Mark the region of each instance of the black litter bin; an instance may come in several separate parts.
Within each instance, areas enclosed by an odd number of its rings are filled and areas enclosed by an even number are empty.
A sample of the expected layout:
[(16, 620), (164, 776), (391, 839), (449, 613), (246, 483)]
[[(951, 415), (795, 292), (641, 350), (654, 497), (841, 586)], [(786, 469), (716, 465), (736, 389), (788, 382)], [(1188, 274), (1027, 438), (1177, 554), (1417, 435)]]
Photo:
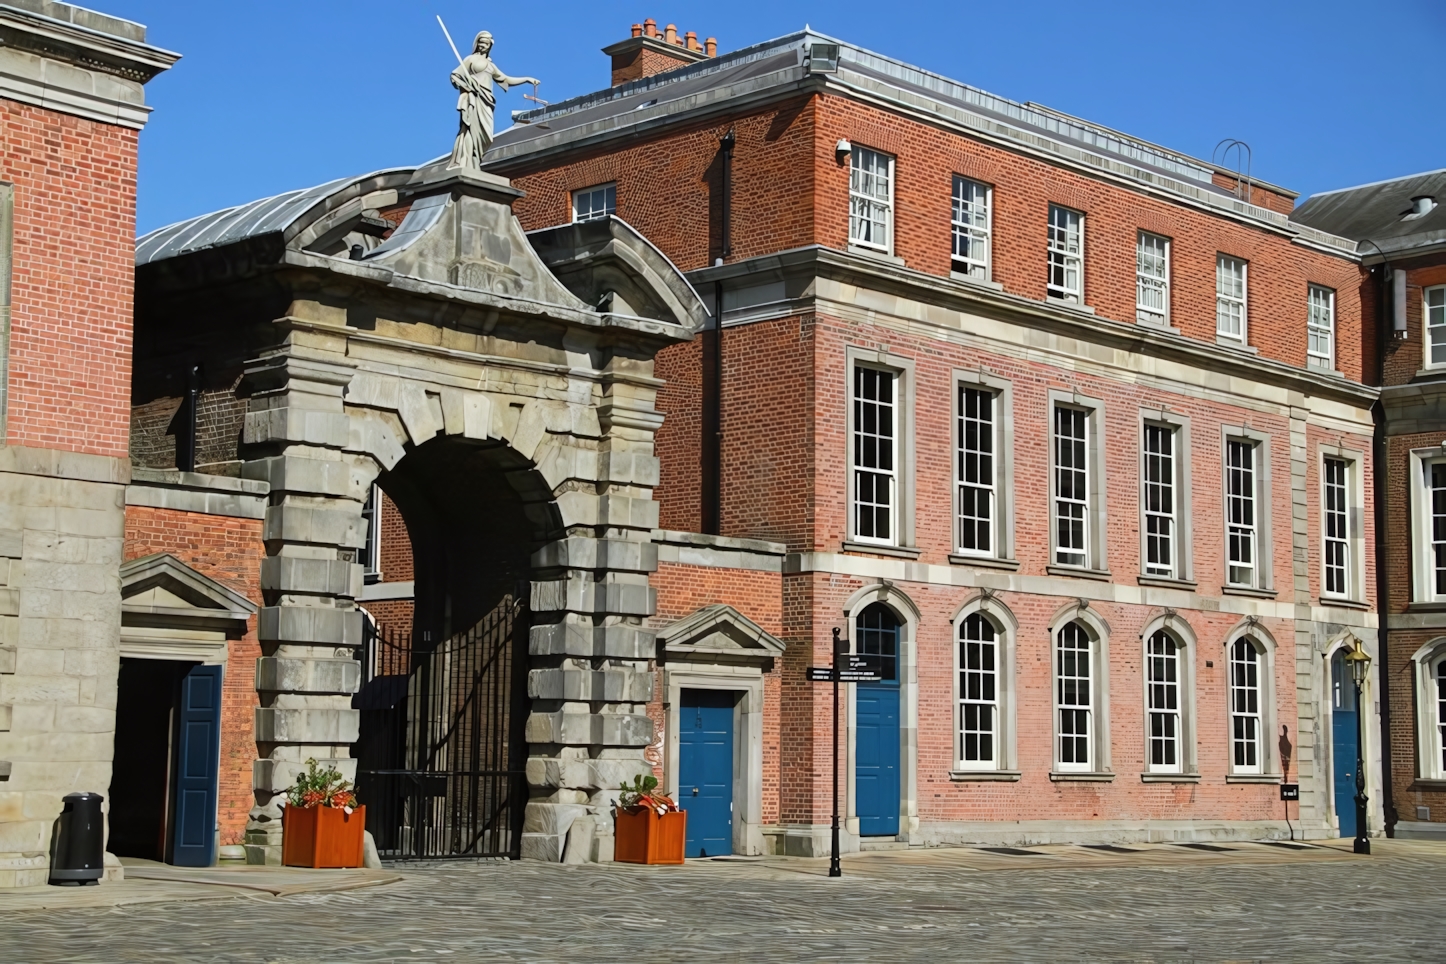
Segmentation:
[(103, 875), (103, 819), (101, 809), (103, 798), (99, 793), (78, 792), (64, 796), (62, 811), (57, 821), (54, 837), (49, 883), (58, 885), (97, 883)]

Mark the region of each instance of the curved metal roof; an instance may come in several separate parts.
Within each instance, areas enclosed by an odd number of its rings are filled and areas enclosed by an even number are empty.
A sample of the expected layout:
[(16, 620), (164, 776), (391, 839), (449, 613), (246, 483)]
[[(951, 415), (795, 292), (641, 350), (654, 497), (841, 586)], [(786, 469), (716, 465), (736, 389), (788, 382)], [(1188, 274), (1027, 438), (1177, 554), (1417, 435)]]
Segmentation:
[(137, 240), (134, 263), (139, 266), (190, 252), (217, 247), (258, 236), (277, 233), (284, 234), (317, 207), (328, 208), (328, 200), (349, 187), (393, 175), (411, 175), (415, 167), (385, 169), (361, 176), (342, 178), (312, 187), (288, 192), (197, 217), (153, 230)]

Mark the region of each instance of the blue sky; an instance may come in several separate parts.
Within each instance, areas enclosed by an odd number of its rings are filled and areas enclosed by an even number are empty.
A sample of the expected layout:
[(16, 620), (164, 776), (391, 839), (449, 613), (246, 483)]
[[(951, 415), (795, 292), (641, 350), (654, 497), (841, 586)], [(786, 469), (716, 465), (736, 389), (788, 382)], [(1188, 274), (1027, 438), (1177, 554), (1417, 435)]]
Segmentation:
[[(648, 17), (718, 39), (725, 51), (796, 30), (805, 25), (1010, 98), (1037, 102), (1202, 158), (1225, 136), (1251, 144), (1256, 176), (1307, 194), (1446, 166), (1446, 3), (1441, 0), (1268, 0), (1243, 4), (1019, 0), (1003, 4), (818, 2), (640, 3), (521, 2), (503, 5), (447, 0), (88, 0), (90, 6), (149, 25), (149, 41), (185, 55), (180, 64), (148, 85), (153, 116), (141, 139), (140, 231), (282, 191), (390, 166), (415, 164), (448, 151), (456, 128), (455, 96), (446, 78), (455, 61), (434, 20), (441, 13), (461, 46), (480, 28), (497, 35), (495, 58), (505, 71), (541, 77), (541, 96), (554, 101), (607, 86), (610, 66), (599, 48), (628, 36), (629, 25)], [(500, 98), (499, 114), (529, 106), (516, 89)]]

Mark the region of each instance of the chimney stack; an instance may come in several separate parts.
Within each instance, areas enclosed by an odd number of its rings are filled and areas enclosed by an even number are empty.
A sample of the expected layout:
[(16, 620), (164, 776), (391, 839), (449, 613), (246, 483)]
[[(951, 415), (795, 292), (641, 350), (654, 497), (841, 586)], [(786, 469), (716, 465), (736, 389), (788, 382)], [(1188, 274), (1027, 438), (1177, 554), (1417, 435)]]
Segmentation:
[(655, 20), (649, 17), (640, 24), (632, 24), (629, 38), (602, 49), (612, 60), (612, 87), (679, 68), (717, 55), (717, 40), (711, 36), (700, 44), (696, 31), (688, 31), (680, 36), (675, 24), (669, 24), (660, 32)]

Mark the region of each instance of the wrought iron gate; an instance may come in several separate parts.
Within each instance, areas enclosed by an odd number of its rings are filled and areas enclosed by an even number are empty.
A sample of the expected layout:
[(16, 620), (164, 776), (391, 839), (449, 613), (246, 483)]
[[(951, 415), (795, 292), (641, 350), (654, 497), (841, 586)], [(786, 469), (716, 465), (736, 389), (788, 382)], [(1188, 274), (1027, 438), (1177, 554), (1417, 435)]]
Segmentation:
[(359, 740), (355, 747), (358, 801), (367, 806), (367, 824), (382, 858), (519, 857), (522, 813), (526, 795), (523, 725), (528, 622), (525, 602), (509, 595), (475, 626), (431, 648), (425, 641), (415, 647), (410, 633), (384, 633), (370, 623), (362, 653), (363, 684), (352, 704), (361, 711)]

